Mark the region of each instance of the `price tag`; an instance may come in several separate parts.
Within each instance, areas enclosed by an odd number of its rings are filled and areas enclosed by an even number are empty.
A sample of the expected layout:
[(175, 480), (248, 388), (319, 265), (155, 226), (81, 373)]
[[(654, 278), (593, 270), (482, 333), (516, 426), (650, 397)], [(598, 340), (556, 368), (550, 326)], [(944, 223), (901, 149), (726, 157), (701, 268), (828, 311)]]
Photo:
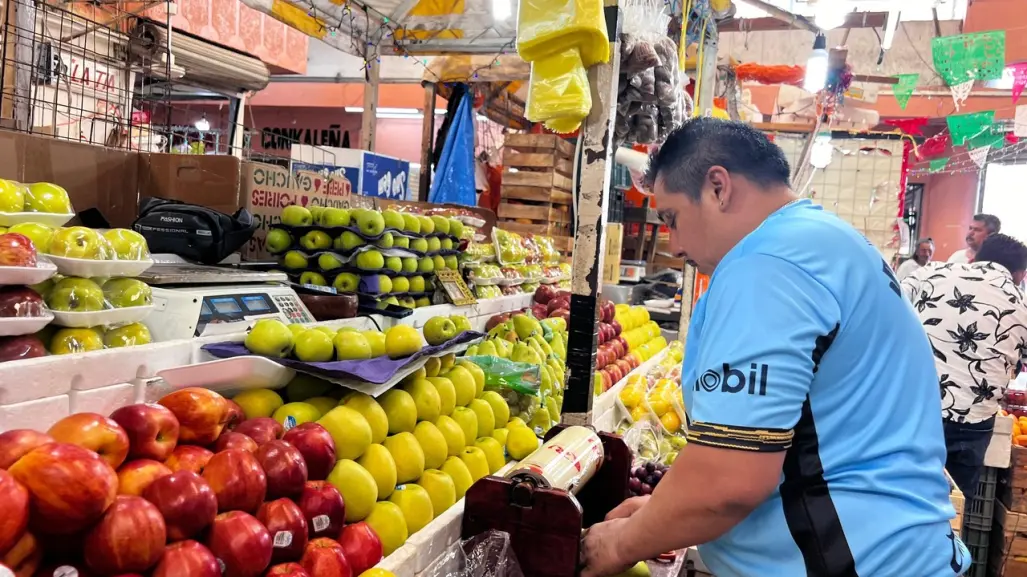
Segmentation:
[(273, 548), (283, 548), (287, 547), (291, 545), (293, 541), (293, 534), (289, 531), (279, 531), (274, 535), (273, 542)]
[(225, 562), (221, 559), (220, 558), (216, 558), (219, 568), (221, 573), (224, 574), (226, 570), (226, 566)]
[[(286, 419), (284, 425), (284, 430), (288, 431), (289, 430), (297, 426), (297, 423), (295, 417), (290, 415)], [(291, 540), (291, 533), (290, 538)]]
[(53, 571), (53, 577), (78, 577), (79, 573), (76, 568), (69, 566), (60, 566)]
[(312, 519), (312, 522), (315, 532), (320, 532), (327, 529), (331, 525), (330, 518), (326, 515), (318, 515)]

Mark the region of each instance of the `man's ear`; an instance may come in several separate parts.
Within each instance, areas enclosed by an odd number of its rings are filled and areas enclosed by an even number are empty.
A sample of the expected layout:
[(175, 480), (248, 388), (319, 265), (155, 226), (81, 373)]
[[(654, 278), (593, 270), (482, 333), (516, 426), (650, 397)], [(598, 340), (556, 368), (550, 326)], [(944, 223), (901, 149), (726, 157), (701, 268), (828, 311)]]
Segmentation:
[(729, 206), (732, 200), (732, 194), (731, 177), (727, 170), (720, 166), (713, 166), (708, 171), (706, 177), (707, 186), (714, 196), (722, 211)]

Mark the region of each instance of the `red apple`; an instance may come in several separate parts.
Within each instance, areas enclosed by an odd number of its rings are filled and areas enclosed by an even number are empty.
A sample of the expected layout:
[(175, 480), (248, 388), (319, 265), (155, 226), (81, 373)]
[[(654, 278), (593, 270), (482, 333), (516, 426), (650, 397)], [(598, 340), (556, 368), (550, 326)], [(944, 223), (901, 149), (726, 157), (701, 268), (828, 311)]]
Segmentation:
[(212, 553), (223, 564), (223, 577), (257, 577), (269, 566), (272, 554), (272, 539), (267, 529), (252, 515), (238, 510), (217, 515), (212, 525), (207, 540), (207, 544)]
[(628, 375), (631, 371), (632, 367), (628, 361), (623, 359), (618, 359), (616, 362), (616, 366), (621, 369), (621, 371), (624, 376)]
[(45, 303), (39, 293), (26, 286), (2, 286), (0, 290), (0, 318), (20, 318), (45, 316), (47, 311)]
[(570, 311), (566, 308), (562, 308), (554, 311), (550, 312), (548, 318), (560, 318), (564, 319), (564, 321), (569, 323)]
[(244, 410), (234, 401), (230, 399), (225, 399), (227, 407), (227, 416), (224, 428), (227, 431), (233, 431), (240, 423), (246, 419)]
[(375, 531), (364, 521), (348, 525), (343, 530), (339, 538), (339, 543), (352, 567), (354, 574), (359, 575), (374, 566), (383, 558), (383, 548), (380, 539)]
[(170, 469), (174, 472), (181, 471), (190, 471), (197, 474), (202, 474), (205, 468), (213, 456), (212, 452), (204, 448), (190, 445), (180, 445), (173, 451), (171, 455), (164, 463)]
[(267, 499), (273, 499), (283, 497), (295, 497), (301, 494), (307, 481), (307, 466), (300, 451), (284, 440), (274, 440), (261, 446), (255, 454), (257, 461), (266, 474), (267, 480)]
[(240, 511), (255, 513), (264, 499), (267, 491), (267, 478), (256, 458), (250, 453), (236, 449), (230, 449), (212, 456), (202, 475), (217, 496), (219, 512)]
[(330, 538), (318, 538), (309, 542), (302, 557), (301, 564), (307, 572), (318, 577), (353, 577), (354, 573), (340, 544)]
[(617, 340), (625, 352), (628, 352), (630, 349), (626, 340), (623, 336), (619, 336), (614, 340)]
[(42, 357), (48, 354), (45, 346), (39, 338), (34, 335), (24, 335), (20, 336), (12, 336), (0, 338), (0, 362), (14, 361)]
[(19, 267), (36, 267), (36, 257), (37, 251), (31, 241), (26, 235), (15, 233), (0, 234), (0, 266)]
[(272, 538), (272, 562), (277, 563), (299, 560), (302, 556), (308, 540), (307, 522), (301, 509), (293, 501), (284, 498), (264, 503), (260, 508), (257, 514), (257, 518), (268, 530)]
[(272, 418), (266, 417), (258, 417), (251, 419), (245, 420), (237, 426), (234, 432), (244, 434), (252, 438), (259, 445), (281, 438), (284, 433), (284, 428), (282, 424)]
[(309, 422), (298, 425), (285, 433), (282, 440), (294, 446), (301, 454), (306, 462), (308, 473), (308, 480), (324, 480), (334, 467), (336, 461), (335, 444), (330, 434), (322, 425), (314, 422)]
[(305, 484), (304, 489), (297, 502), (306, 519), (310, 538), (327, 537), (337, 537), (342, 529), (345, 521), (345, 504), (340, 492), (332, 485), (323, 481), (309, 481)]
[(311, 577), (309, 573), (298, 563), (284, 563), (278, 565), (272, 566), (265, 575), (268, 577)]
[(33, 449), (10, 467), (9, 472), (30, 492), (32, 513), (29, 522), (36, 534), (70, 534), (84, 529), (99, 520), (108, 507), (113, 503), (117, 490), (117, 475), (107, 462), (94, 453), (79, 446), (63, 443), (50, 443)]
[(125, 431), (118, 423), (100, 414), (87, 412), (72, 414), (60, 420), (51, 427), (47, 433), (59, 443), (69, 443), (77, 445), (95, 452), (111, 466), (116, 469), (125, 461), (129, 448), (129, 439)]
[(29, 515), (29, 495), (28, 490), (6, 471), (0, 470), (0, 558), (13, 547), (26, 531)]
[(217, 513), (217, 498), (213, 491), (205, 480), (198, 475), (189, 471), (180, 471), (156, 480), (147, 487), (142, 496), (155, 505), (164, 517), (169, 541), (185, 540), (198, 534), (212, 522)]
[(162, 477), (172, 474), (171, 470), (162, 463), (147, 458), (127, 462), (118, 471), (118, 494), (125, 495), (140, 496), (152, 482)]
[(551, 284), (541, 284), (536, 290), (533, 296), (534, 303), (544, 304), (548, 303), (555, 295), (556, 291)]
[(170, 456), (178, 442), (180, 428), (178, 420), (172, 412), (162, 405), (146, 403), (148, 404), (135, 404), (120, 408), (112, 413), (110, 418), (119, 424), (127, 433), (130, 443), (128, 459), (150, 459), (163, 462)]
[(159, 510), (150, 502), (140, 497), (124, 495), (119, 495), (98, 524), (89, 531), (84, 544), (85, 560), (90, 569), (105, 575), (115, 575), (128, 572), (144, 572), (156, 564), (163, 554), (166, 541), (166, 531), (165, 522)]
[(486, 331), (489, 331), (493, 328), (507, 321), (511, 317), (510, 313), (500, 313), (502, 314), (495, 315), (489, 318), (485, 326)]
[(614, 331), (615, 336), (620, 336), (622, 331), (622, 327), (620, 323), (615, 319), (608, 321)]
[(174, 413), (180, 424), (179, 442), (206, 445), (213, 443), (221, 433), (229, 416), (228, 408), (224, 398), (216, 392), (196, 387), (190, 387), (173, 392), (160, 399), (159, 404), (164, 406)]
[(30, 532), (24, 532), (21, 537), (10, 550), (0, 557), (0, 561), (14, 572), (16, 577), (30, 577), (34, 575), (43, 558), (43, 549), (35, 537)]
[(222, 433), (218, 438), (214, 446), (214, 452), (220, 452), (230, 449), (236, 449), (251, 453), (255, 453), (259, 446), (251, 437), (241, 433), (228, 431)]
[(547, 308), (545, 304), (537, 303), (530, 308), (531, 313), (535, 318), (542, 319), (546, 318), (548, 312)]
[(217, 560), (212, 552), (205, 546), (193, 540), (188, 540), (170, 544), (165, 548), (162, 556), (152, 573), (152, 577), (221, 577), (221, 570)]
[(0, 470), (6, 470), (24, 455), (33, 449), (45, 444), (54, 442), (53, 438), (37, 431), (26, 429), (17, 429), (0, 433)]

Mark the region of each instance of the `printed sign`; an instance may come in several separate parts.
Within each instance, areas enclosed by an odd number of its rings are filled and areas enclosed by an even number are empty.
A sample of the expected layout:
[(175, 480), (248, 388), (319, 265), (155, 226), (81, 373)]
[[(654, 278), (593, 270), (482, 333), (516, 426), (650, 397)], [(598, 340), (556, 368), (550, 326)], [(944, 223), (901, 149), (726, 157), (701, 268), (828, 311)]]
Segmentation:
[(320, 183), (314, 182), (319, 178), (332, 185), (333, 189), (327, 194), (331, 196), (347, 196), (351, 195), (354, 184), (359, 182), (360, 172), (356, 167), (344, 167), (327, 164), (312, 163), (296, 161), (292, 161), (291, 165), (293, 178), (301, 190), (320, 187)]
[(362, 195), (395, 200), (409, 200), (409, 162), (390, 157), (365, 152), (362, 161), (362, 177), (360, 191)]

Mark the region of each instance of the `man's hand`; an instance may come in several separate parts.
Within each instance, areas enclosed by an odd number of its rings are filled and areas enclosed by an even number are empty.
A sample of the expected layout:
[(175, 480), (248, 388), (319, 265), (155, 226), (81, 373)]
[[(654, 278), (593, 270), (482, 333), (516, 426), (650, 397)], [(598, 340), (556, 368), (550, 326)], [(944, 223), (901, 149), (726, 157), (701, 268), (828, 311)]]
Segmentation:
[(608, 521), (615, 519), (628, 518), (649, 501), (650, 495), (630, 498), (624, 501), (606, 515), (605, 520)]
[(617, 544), (618, 535), (622, 532), (626, 519), (614, 519), (593, 525), (588, 531), (582, 543), (582, 567), (581, 577), (605, 577), (621, 573), (632, 567), (635, 563), (619, 559), (617, 553), (618, 549)]

